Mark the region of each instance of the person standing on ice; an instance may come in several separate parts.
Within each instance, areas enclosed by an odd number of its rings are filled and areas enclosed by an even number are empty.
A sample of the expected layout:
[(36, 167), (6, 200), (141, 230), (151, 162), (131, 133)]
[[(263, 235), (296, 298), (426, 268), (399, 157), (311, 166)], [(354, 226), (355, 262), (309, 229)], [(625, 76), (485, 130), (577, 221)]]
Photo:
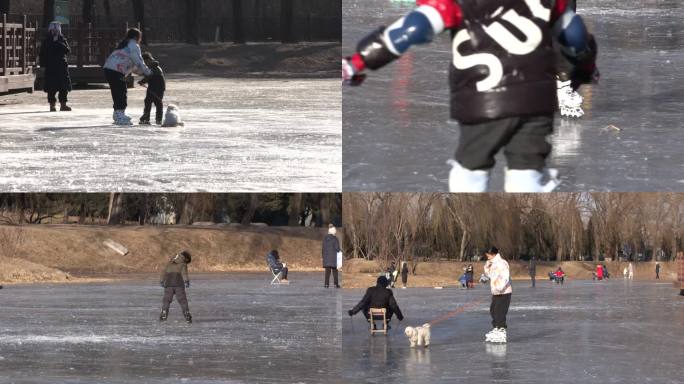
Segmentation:
[(510, 271), (508, 263), (503, 259), (496, 247), (491, 247), (485, 254), (487, 261), (484, 268), (484, 272), (489, 278), (492, 297), (490, 308), (490, 314), (492, 318), (493, 329), (485, 335), (485, 341), (497, 343), (506, 343), (507, 339), (507, 329), (506, 316), (510, 305), (512, 293), (512, 288), (510, 278)]
[(192, 317), (190, 313), (185, 289), (190, 287), (190, 283), (187, 266), (191, 261), (191, 254), (184, 250), (172, 257), (161, 273), (160, 285), (164, 288), (164, 294), (161, 313), (159, 321), (167, 321), (170, 305), (175, 295), (182, 309), (185, 320), (189, 323), (192, 323)]
[[(572, 0), (507, 0), (417, 0), (418, 7), (388, 27), (380, 27), (359, 41), (356, 53), (342, 60), (342, 76), (345, 84), (359, 85), (364, 81), (366, 69), (377, 70), (397, 59), (413, 45), (431, 42), (440, 32), (449, 31), (452, 37), (453, 59), (450, 68), (451, 117), (460, 123), (460, 137), (449, 177), (449, 191), (454, 192), (484, 192), (488, 190), (490, 172), (495, 164), (495, 155), (503, 149), (507, 160), (504, 189), (508, 192), (549, 192), (559, 184), (556, 170), (546, 170), (546, 160), (552, 148), (545, 138), (552, 133), (554, 114), (558, 106), (557, 99), (555, 53), (552, 46), (554, 39), (559, 43), (562, 53), (572, 66), (569, 76), (574, 89), (599, 79), (596, 64), (597, 46), (593, 37), (587, 30), (581, 17), (573, 11)], [(541, 183), (547, 173), (549, 182)]]
[(119, 43), (117, 47), (110, 55), (103, 66), (106, 79), (109, 85), (113, 101), (113, 119), (115, 124), (120, 125), (132, 125), (131, 118), (124, 113), (127, 107), (127, 90), (126, 77), (132, 73), (148, 76), (152, 75), (152, 72), (145, 64), (141, 53), (140, 44), (142, 37), (142, 32), (136, 28), (132, 28), (127, 31), (125, 38)]
[(627, 268), (628, 276), (628, 277), (630, 280), (633, 279), (634, 275), (634, 269), (632, 263), (630, 262)]
[(407, 287), (407, 283), (409, 271), (408, 265), (407, 261), (402, 263), (401, 274), (402, 283), (403, 287), (401, 288), (405, 288)]
[(656, 261), (655, 268), (656, 279), (659, 279), (660, 268), (660, 264), (657, 262)]
[(531, 286), (534, 288), (536, 285), (536, 259), (533, 255), (529, 261), (528, 268), (528, 273), (530, 277), (531, 281)]
[(62, 34), (61, 27), (61, 23), (54, 21), (49, 24), (47, 36), (42, 42), (39, 54), (40, 65), (44, 70), (44, 81), (43, 90), (46, 91), (51, 113), (57, 111), (56, 107), (57, 95), (58, 94), (60, 105), (60, 111), (69, 111), (73, 110), (67, 104), (67, 94), (72, 90), (72, 86), (69, 74), (67, 58), (70, 48), (68, 43)]
[(336, 229), (333, 224), (329, 224), (328, 234), (324, 237), (322, 245), (322, 260), (325, 271), (325, 278), (324, 287), (329, 288), (330, 275), (332, 272), (335, 287), (340, 288), (339, 284), (337, 264), (337, 253), (341, 251), (340, 244), (336, 236)]

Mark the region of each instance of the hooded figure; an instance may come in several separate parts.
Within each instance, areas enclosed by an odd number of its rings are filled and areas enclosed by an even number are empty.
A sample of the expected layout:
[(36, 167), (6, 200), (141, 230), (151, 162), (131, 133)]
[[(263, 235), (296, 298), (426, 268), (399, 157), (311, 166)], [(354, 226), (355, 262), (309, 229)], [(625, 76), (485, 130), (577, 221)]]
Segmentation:
[(330, 223), (328, 233), (323, 240), (322, 247), (322, 263), (325, 270), (325, 288), (329, 288), (329, 282), (330, 274), (333, 273), (334, 283), (336, 288), (340, 288), (339, 283), (337, 265), (337, 253), (341, 250), (339, 242), (335, 235), (336, 235), (336, 228)]
[(401, 322), (404, 317), (393, 295), (392, 290), (387, 288), (389, 282), (387, 278), (383, 276), (381, 276), (377, 279), (375, 287), (369, 287), (360, 302), (352, 309), (348, 311), (349, 316), (352, 316), (362, 310), (366, 319), (370, 320), (369, 309), (372, 308), (382, 308), (386, 309), (386, 315), (389, 323), (394, 313)]
[(142, 56), (144, 63), (148, 66), (152, 73), (151, 75), (145, 77), (137, 83), (143, 86), (147, 84), (146, 96), (144, 100), (144, 112), (139, 122), (141, 124), (150, 124), (150, 116), (152, 103), (155, 105), (155, 120), (156, 124), (161, 125), (163, 116), (163, 99), (165, 91), (165, 80), (162, 68), (160, 66), (158, 61), (154, 59), (151, 53), (145, 52)]
[(160, 316), (160, 321), (167, 321), (169, 307), (175, 295), (183, 311), (183, 315), (188, 323), (192, 323), (192, 318), (190, 313), (187, 299), (185, 289), (190, 287), (190, 282), (188, 274), (187, 266), (191, 261), (191, 254), (185, 250), (173, 256), (162, 271), (160, 279), (160, 284), (164, 289), (164, 293), (162, 309)]
[(61, 31), (61, 23), (54, 21), (49, 24), (47, 35), (41, 45), (39, 56), (40, 65), (44, 70), (44, 84), (43, 89), (47, 94), (51, 112), (56, 111), (56, 95), (59, 94), (60, 107), (60, 111), (71, 111), (71, 109), (67, 104), (67, 95), (72, 89), (68, 68), (67, 58), (70, 48)]

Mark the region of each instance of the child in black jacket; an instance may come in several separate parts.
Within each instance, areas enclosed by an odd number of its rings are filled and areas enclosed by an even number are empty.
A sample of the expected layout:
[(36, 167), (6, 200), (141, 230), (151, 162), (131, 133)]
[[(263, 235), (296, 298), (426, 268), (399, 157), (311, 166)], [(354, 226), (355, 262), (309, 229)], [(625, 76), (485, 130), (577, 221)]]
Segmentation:
[(142, 86), (147, 84), (147, 90), (144, 102), (144, 111), (143, 115), (140, 119), (139, 124), (146, 125), (150, 124), (151, 105), (154, 104), (156, 109), (156, 113), (155, 120), (156, 124), (161, 125), (163, 116), (163, 100), (165, 89), (165, 80), (162, 68), (160, 67), (159, 62), (154, 59), (151, 53), (145, 52), (142, 56), (146, 66), (148, 66), (152, 72), (151, 76), (147, 76), (138, 83)]

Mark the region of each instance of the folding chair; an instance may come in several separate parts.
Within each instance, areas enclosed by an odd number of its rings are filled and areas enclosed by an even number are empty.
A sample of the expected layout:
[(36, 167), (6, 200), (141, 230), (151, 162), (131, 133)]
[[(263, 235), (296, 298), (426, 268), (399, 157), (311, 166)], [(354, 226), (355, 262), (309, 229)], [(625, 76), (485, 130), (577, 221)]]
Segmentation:
[[(387, 334), (387, 327), (386, 308), (369, 308), (370, 326), (370, 331), (371, 335), (378, 333)], [(376, 329), (375, 325), (375, 321), (382, 321), (382, 329)]]
[(271, 282), (271, 285), (277, 285), (282, 284), (281, 279), (282, 275), (282, 271), (277, 273), (273, 272), (275, 271), (269, 267), (269, 269), (271, 272), (273, 276), (273, 278)]

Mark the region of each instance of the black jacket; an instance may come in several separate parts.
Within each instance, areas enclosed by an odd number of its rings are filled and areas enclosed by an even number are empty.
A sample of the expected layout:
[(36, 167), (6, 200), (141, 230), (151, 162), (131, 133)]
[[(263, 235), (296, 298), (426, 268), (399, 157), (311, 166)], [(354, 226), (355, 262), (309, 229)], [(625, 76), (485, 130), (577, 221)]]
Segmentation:
[(330, 267), (337, 268), (337, 254), (340, 250), (340, 245), (338, 240), (335, 235), (327, 234), (323, 240), (322, 249), (322, 259), (323, 267)]
[(148, 94), (153, 94), (153, 96), (161, 97), (165, 91), (165, 80), (162, 68), (160, 67), (159, 62), (153, 61), (148, 66), (152, 72), (152, 75), (146, 77), (139, 82), (142, 84), (148, 84), (147, 91)]
[[(556, 55), (552, 46), (552, 31), (548, 21), (535, 17), (524, 0), (484, 1), (464, 0), (459, 2), (463, 11), (464, 22), (458, 27), (451, 31), (454, 57), (450, 66), (449, 78), (451, 94), (451, 117), (465, 124), (475, 124), (495, 119), (528, 115), (554, 114), (557, 106), (555, 77), (556, 73), (555, 63)], [(530, 26), (521, 21), (521, 26), (529, 30), (531, 35), (537, 37), (536, 45), (532, 47), (529, 41), (525, 42), (525, 33), (505, 20), (500, 20), (503, 15), (516, 13), (524, 18), (525, 22), (535, 24)], [(484, 61), (479, 59), (489, 54), (489, 62), (493, 65), (498, 60), (502, 72), (499, 78)], [(497, 32), (502, 35), (498, 41), (491, 35), (493, 26), (498, 26), (508, 32)], [(505, 48), (500, 44), (507, 39), (511, 41), (511, 47)], [(488, 25), (489, 33), (484, 30)], [(538, 36), (531, 32), (539, 32)], [(500, 15), (493, 18), (493, 14)]]
[(392, 290), (378, 284), (377, 286), (368, 288), (364, 296), (358, 304), (351, 310), (351, 315), (355, 314), (362, 310), (366, 311), (370, 308), (382, 308), (389, 309), (396, 315), (399, 320), (403, 320), (403, 315), (393, 295)]
[(45, 71), (44, 86), (43, 88), (45, 92), (66, 91), (71, 91), (72, 87), (68, 69), (67, 56), (71, 49), (62, 35), (54, 42), (52, 36), (48, 36), (41, 44), (39, 55), (40, 65)]

